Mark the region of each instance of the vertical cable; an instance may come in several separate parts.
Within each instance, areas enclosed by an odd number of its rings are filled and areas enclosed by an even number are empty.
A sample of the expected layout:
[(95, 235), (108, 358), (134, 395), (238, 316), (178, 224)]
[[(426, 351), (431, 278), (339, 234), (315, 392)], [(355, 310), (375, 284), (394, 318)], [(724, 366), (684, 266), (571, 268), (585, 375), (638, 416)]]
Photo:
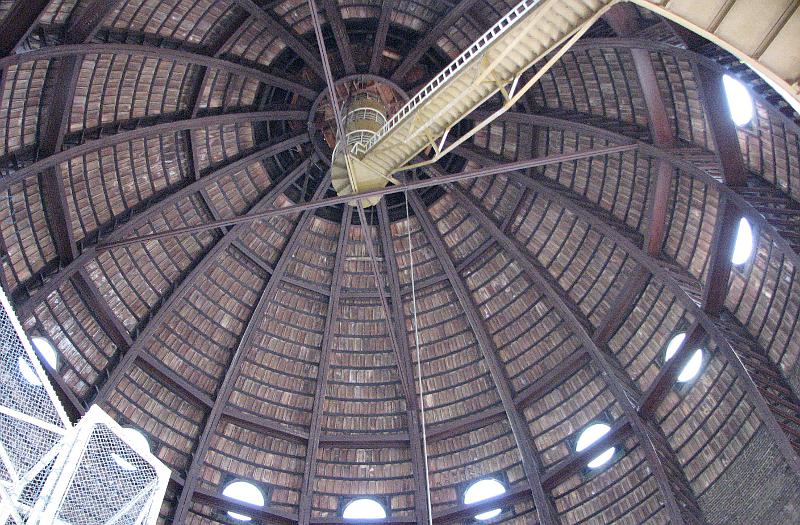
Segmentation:
[(429, 525), (433, 525), (428, 457), (427, 436), (426, 432), (425, 411), (424, 394), (422, 376), (420, 341), (418, 329), (414, 265), (411, 236), (410, 223), (410, 217), (407, 192), (404, 192), (405, 201), (408, 250), (409, 254), (412, 297), (413, 323), (416, 350), (418, 379), (420, 394), (420, 412), (423, 446), (423, 455), (425, 475), (425, 486), (427, 494), (427, 505)]

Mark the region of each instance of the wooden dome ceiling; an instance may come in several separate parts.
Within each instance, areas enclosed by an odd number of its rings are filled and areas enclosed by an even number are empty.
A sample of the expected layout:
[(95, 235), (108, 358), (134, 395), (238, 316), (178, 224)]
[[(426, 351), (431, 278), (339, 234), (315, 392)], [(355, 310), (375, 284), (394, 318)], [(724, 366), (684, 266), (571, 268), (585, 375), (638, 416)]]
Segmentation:
[[(299, 0), (1, 0), (0, 5), (2, 176), (2, 282), (28, 332), (51, 340), (60, 358), (53, 378), (73, 414), (96, 402), (125, 425), (140, 428), (174, 475), (161, 513), (164, 523), (230, 523), (226, 510), (239, 509), (261, 523), (340, 523), (344, 506), (355, 497), (370, 497), (385, 507), (390, 523), (426, 523), (428, 514), (411, 295), (413, 257), (433, 522), (466, 523), (481, 509), (502, 508), (501, 523), (796, 523), (800, 518), (800, 411), (796, 394), (800, 388), (800, 130), (796, 114), (760, 80), (723, 51), (629, 4), (616, 7), (551, 69), (523, 103), (420, 177), (434, 177), (518, 160), (616, 145), (637, 145), (629, 151), (409, 192), (410, 220), (402, 194), (388, 196), (361, 221), (349, 205), (292, 211), (252, 222), (118, 246), (116, 241), (332, 196), (314, 103), (325, 88), (307, 2)], [(512, 3), (477, 0), (323, 0), (320, 5), (335, 78), (373, 74), (412, 94), (510, 8)], [(735, 128), (726, 114), (720, 75), (726, 70), (750, 86), (756, 110), (752, 123)], [(467, 508), (462, 502), (469, 483), (490, 476), (508, 489), (490, 506)], [(756, 253), (743, 265), (729, 264), (737, 223), (743, 215), (754, 228)], [(226, 500), (221, 491), (233, 479), (256, 482), (267, 502), (258, 509)], [(579, 432), (596, 421), (609, 424), (610, 432), (583, 452), (575, 452)], [(682, 365), (699, 346), (705, 349), (699, 377), (676, 384)], [(586, 469), (587, 461), (613, 444), (615, 458), (598, 470)], [(689, 334), (675, 357), (665, 363), (665, 347), (679, 331)]]

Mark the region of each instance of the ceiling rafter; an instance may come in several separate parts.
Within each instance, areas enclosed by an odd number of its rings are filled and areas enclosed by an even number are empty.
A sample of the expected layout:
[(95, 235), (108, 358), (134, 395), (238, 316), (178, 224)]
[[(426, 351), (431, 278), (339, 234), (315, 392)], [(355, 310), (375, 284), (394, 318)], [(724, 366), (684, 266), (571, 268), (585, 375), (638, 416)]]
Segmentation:
[(453, 8), (448, 10), (444, 17), (437, 21), (424, 35), (408, 53), (406, 53), (402, 61), (391, 75), (390, 80), (401, 85), (404, 78), (414, 65), (418, 64), (424, 55), (449, 29), (453, 27), (458, 20), (463, 17), (468, 10), (475, 4), (477, 0), (460, 0)]
[(609, 356), (596, 345), (589, 334), (590, 324), (581, 313), (576, 303), (568, 298), (558, 283), (540, 263), (530, 255), (525, 247), (515, 238), (509, 237), (496, 225), (493, 218), (482, 208), (475, 203), (459, 185), (449, 185), (449, 193), (497, 242), (519, 265), (530, 282), (535, 285), (548, 299), (591, 355), (592, 360), (603, 373), (609, 388), (636, 434), (663, 498), (672, 523), (684, 523), (685, 521), (669, 480), (667, 471), (647, 432), (644, 421), (640, 417), (626, 391), (629, 386), (620, 384), (616, 379), (622, 379), (624, 372), (620, 373), (619, 363), (613, 357)]
[[(313, 210), (308, 210), (301, 215), (291, 232), (272, 273), (255, 307), (252, 312), (236, 348), (233, 352), (215, 397), (213, 406), (207, 415), (202, 434), (196, 445), (186, 477), (186, 480), (174, 513), (174, 523), (184, 523), (191, 504), (194, 492), (200, 481), (200, 475), (211, 440), (216, 430), (240, 372), (243, 360), (257, 326), (263, 321), (265, 309), (273, 301), (284, 276), (314, 214)], [(330, 172), (328, 172), (315, 191), (312, 198), (320, 198), (330, 186)], [(234, 228), (231, 232), (241, 233), (244, 228)]]
[[(105, 402), (118, 383), (133, 366), (140, 354), (145, 353), (145, 344), (173, 306), (176, 301), (183, 297), (186, 291), (190, 290), (195, 280), (205, 272), (216, 259), (236, 238), (243, 233), (244, 228), (233, 228), (207, 251), (186, 276), (150, 318), (147, 324), (125, 354), (121, 358), (98, 391), (94, 401), (99, 404)], [(248, 213), (253, 213), (270, 204), (287, 190), (293, 182), (306, 174), (311, 164), (311, 159), (302, 162), (269, 190)]]
[(14, 52), (16, 48), (33, 30), (38, 24), (38, 20), (45, 10), (50, 2), (50, 0), (16, 0), (9, 11), (0, 23), (0, 56), (8, 55)]
[(369, 72), (376, 75), (380, 73), (383, 54), (386, 47), (386, 40), (391, 20), (391, 14), (395, 6), (397, 0), (382, 0), (381, 12), (373, 43), (369, 68)]
[(324, 79), (323, 67), (317, 52), (312, 48), (289, 28), (285, 27), (282, 21), (278, 20), (271, 11), (261, 8), (252, 0), (234, 0), (236, 4), (244, 9), (254, 18), (264, 23), (270, 32), (277, 37), (282, 40), (285, 45), (294, 51), (319, 78)]
[(528, 426), (514, 402), (513, 391), (506, 375), (496, 347), (463, 279), (456, 269), (449, 251), (422, 200), (412, 191), (407, 194), (413, 211), (450, 282), (452, 288), (476, 338), (486, 365), (499, 396), (519, 451), (524, 471), (532, 490), (533, 501), (536, 507), (540, 524), (557, 524), (557, 513), (554, 505), (541, 483), (542, 467), (536, 452), (536, 448)]
[(300, 496), (298, 521), (300, 525), (308, 525), (311, 518), (313, 490), (316, 476), (317, 456), (320, 440), (323, 412), (328, 383), (330, 366), (330, 356), (334, 334), (334, 329), (341, 296), (344, 266), (352, 219), (352, 207), (345, 204), (339, 231), (339, 235), (329, 296), (317, 374), (309, 435), (306, 451), (302, 486)]
[(84, 55), (99, 54), (109, 54), (132, 55), (181, 62), (203, 67), (221, 70), (233, 75), (251, 78), (268, 85), (292, 92), (308, 100), (314, 100), (318, 93), (315, 89), (267, 72), (261, 69), (247, 66), (226, 59), (179, 49), (132, 44), (106, 43), (74, 43), (70, 41), (65, 45), (49, 46), (19, 54), (12, 55), (0, 58), (0, 70), (5, 71), (10, 67), (34, 61), (60, 59), (75, 59), (78, 63)]
[(352, 51), (352, 47), (348, 36), (347, 31), (342, 15), (340, 6), (336, 0), (322, 0), (322, 6), (325, 12), (325, 16), (334, 35), (340, 58), (344, 65), (346, 75), (353, 75), (357, 72)]
[[(408, 324), (403, 305), (400, 284), (398, 262), (394, 247), (386, 200), (382, 198), (377, 205), (379, 234), (390, 296), (395, 322), (391, 324), (397, 332), (397, 336), (400, 346), (398, 358), (404, 361), (403, 365), (410, 377), (408, 379), (412, 385), (412, 392), (417, 393), (414, 384), (413, 361), (406, 331)], [(430, 522), (428, 499), (429, 490), (425, 466), (425, 452), (422, 447), (423, 438), (420, 431), (421, 427), (421, 415), (417, 405), (417, 396), (415, 396), (413, 405), (407, 406), (407, 422), (409, 437), (409, 443), (415, 481), (415, 515), (418, 523), (422, 524)], [(423, 396), (421, 391), (418, 395)]]
[[(15, 308), (20, 318), (25, 319), (31, 315), (37, 305), (45, 301), (49, 295), (97, 256), (97, 245), (105, 240), (118, 238), (132, 233), (154, 216), (175, 203), (202, 190), (210, 184), (224, 177), (244, 169), (249, 165), (308, 142), (307, 133), (300, 132), (262, 148), (226, 165), (219, 167), (208, 174), (168, 194), (159, 200), (155, 200), (129, 220), (116, 227), (93, 244), (84, 247), (83, 251), (75, 259), (52, 275), (22, 301), (15, 301)], [(105, 229), (109, 224), (101, 226), (101, 230)], [(113, 219), (110, 224), (116, 224)]]

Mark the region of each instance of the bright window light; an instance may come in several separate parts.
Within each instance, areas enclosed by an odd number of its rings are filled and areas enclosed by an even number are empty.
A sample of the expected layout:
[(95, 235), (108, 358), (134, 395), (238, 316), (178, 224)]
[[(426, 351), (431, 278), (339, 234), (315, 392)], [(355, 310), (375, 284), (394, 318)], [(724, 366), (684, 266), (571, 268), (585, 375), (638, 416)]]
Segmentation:
[(682, 344), (686, 337), (686, 333), (683, 332), (676, 335), (672, 338), (668, 344), (665, 354), (665, 361), (667, 361), (673, 357)]
[(31, 340), (34, 348), (39, 356), (51, 369), (56, 370), (58, 363), (58, 354), (50, 341), (42, 337), (33, 337)]
[(356, 520), (361, 519), (381, 519), (386, 518), (386, 513), (382, 505), (381, 505), (375, 500), (367, 498), (361, 498), (351, 501), (345, 508), (343, 514), (343, 518)]
[[(702, 349), (697, 349), (677, 377), (677, 382), (687, 382), (695, 378), (699, 372), (702, 365), (703, 355)], [(665, 361), (670, 360), (675, 354), (685, 339), (686, 333), (680, 333), (673, 337), (667, 347), (665, 354)]]
[[(123, 434), (131, 441), (143, 449), (150, 450), (149, 442), (143, 433), (137, 429), (133, 428), (127, 427), (122, 429)], [(134, 471), (138, 468), (121, 455), (115, 452), (111, 452), (111, 457), (120, 468), (126, 471)]]
[[(480, 480), (474, 483), (465, 491), (464, 498), (464, 504), (470, 504), (476, 503), (504, 494), (506, 491), (505, 486), (497, 480), (489, 478)], [(501, 509), (497, 508), (479, 514), (474, 517), (478, 520), (483, 521), (491, 519), (497, 516), (501, 513)]]
[(738, 126), (742, 126), (747, 124), (753, 119), (754, 109), (752, 97), (746, 87), (739, 81), (728, 75), (723, 75), (723, 81), (724, 87), (732, 120)]
[(703, 353), (701, 349), (697, 349), (681, 371), (677, 378), (677, 382), (688, 382), (695, 378), (698, 374), (702, 365), (703, 357)]
[[(607, 434), (610, 430), (610, 426), (602, 423), (597, 423), (591, 425), (584, 430), (579, 437), (576, 446), (576, 451), (580, 452), (586, 449)], [(615, 452), (615, 448), (613, 447), (607, 449), (588, 463), (587, 468), (596, 469), (611, 460)]]
[(731, 260), (734, 265), (738, 265), (743, 264), (748, 261), (753, 251), (754, 241), (752, 228), (748, 220), (744, 218), (740, 218), (733, 254)]
[[(258, 506), (264, 506), (265, 502), (264, 495), (254, 484), (244, 481), (235, 481), (227, 484), (222, 493), (226, 497), (242, 502)], [(239, 521), (251, 521), (251, 517), (234, 512), (228, 511), (227, 514), (232, 518)]]

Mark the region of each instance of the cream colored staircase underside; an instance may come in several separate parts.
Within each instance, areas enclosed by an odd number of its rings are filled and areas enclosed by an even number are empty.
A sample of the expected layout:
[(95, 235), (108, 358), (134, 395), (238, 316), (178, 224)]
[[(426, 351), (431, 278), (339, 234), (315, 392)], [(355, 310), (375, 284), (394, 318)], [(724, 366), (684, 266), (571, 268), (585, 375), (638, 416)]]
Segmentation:
[(755, 70), (792, 104), (795, 110), (800, 112), (800, 0), (631, 0), (638, 4), (678, 23), (719, 45), (742, 60)]
[[(524, 0), (502, 19), (454, 61), (395, 115), (386, 124), (370, 143), (359, 168), (386, 176), (418, 165), (409, 163), (425, 149), (430, 148), (436, 153), (430, 163), (441, 157), (516, 103), (606, 9), (615, 2), (611, 0)], [(449, 130), (457, 123), (498, 92), (503, 95), (503, 108), (478, 125), (468, 134), (446, 145)], [(538, 63), (536, 71), (524, 79), (522, 74)]]

